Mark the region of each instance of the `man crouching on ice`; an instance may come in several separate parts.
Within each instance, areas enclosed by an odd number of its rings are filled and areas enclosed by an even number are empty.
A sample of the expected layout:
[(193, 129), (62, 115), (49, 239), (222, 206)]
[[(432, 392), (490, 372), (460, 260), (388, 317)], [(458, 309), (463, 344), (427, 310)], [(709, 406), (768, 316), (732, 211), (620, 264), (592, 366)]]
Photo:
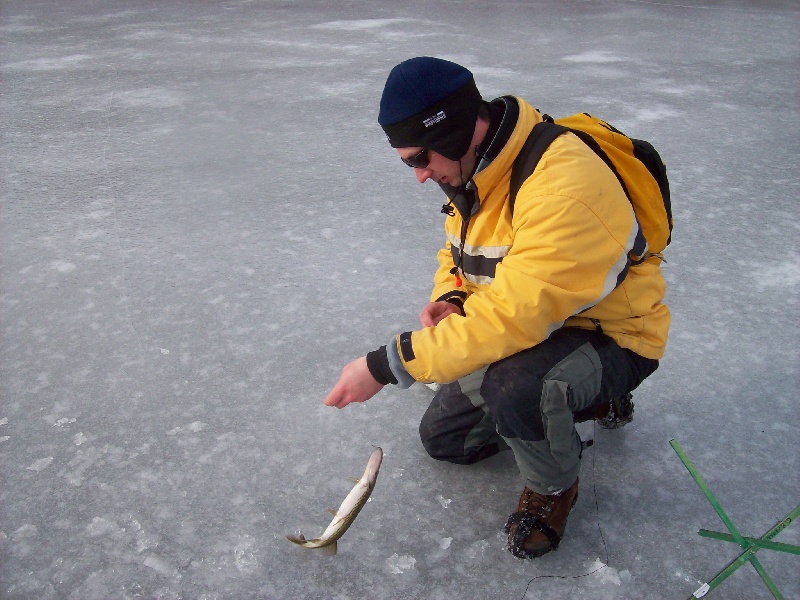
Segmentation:
[(670, 317), (663, 299), (666, 286), (657, 261), (631, 265), (625, 243), (640, 232), (631, 205), (613, 172), (575, 135), (565, 133), (549, 146), (536, 169), (520, 189), (512, 212), (508, 199), (512, 165), (534, 125), (542, 121), (542, 115), (520, 97), (506, 96), (487, 102), (482, 99), (470, 71), (454, 63), (426, 56), (406, 60), (390, 71), (380, 103), (379, 122), (402, 161), (412, 168), (419, 183), (433, 179), (447, 193), (446, 246), (439, 252), (431, 300), (420, 313), (422, 329), (397, 335), (390, 343), (345, 366), (339, 380), (323, 402), (339, 408), (371, 398), (387, 383), (408, 389), (414, 382), (449, 382), (438, 390), (420, 424), (421, 441), (432, 458), (469, 465), (510, 447), (526, 486), (506, 525), (509, 549), (516, 557), (535, 558), (557, 548), (578, 493), (581, 444), (574, 422), (596, 416), (609, 425), (609, 410), (615, 411), (620, 425), (633, 416), (629, 393), (656, 370), (665, 348)]

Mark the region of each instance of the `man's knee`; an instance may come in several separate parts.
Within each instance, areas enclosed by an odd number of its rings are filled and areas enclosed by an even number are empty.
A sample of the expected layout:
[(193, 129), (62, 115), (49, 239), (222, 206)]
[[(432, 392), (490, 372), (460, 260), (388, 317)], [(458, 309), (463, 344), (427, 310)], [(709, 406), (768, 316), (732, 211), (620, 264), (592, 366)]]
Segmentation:
[(444, 430), (443, 421), (432, 417), (429, 410), (425, 414), (422, 419), (419, 426), (419, 433), (422, 444), (428, 454), (433, 458), (439, 460), (447, 460), (447, 458), (452, 452), (452, 435), (448, 435), (448, 432)]
[[(542, 409), (545, 414), (549, 411), (546, 406), (548, 398), (556, 398), (557, 404), (567, 404), (563, 407), (571, 413), (579, 412), (593, 406), (598, 399), (600, 393), (603, 373), (603, 367), (600, 357), (592, 344), (587, 342), (560, 361), (544, 376), (548, 389), (553, 388), (552, 393), (542, 395)], [(556, 388), (564, 389), (556, 392)]]
[(493, 365), (487, 372), (481, 388), (481, 394), (485, 400), (488, 409), (497, 426), (498, 433), (505, 437), (536, 441), (544, 439), (544, 434), (540, 401), (542, 390), (542, 380), (527, 370), (511, 362), (502, 361)]
[(541, 348), (533, 352), (524, 352), (494, 364), (488, 370), (484, 379), (481, 393), (497, 425), (499, 433), (507, 437), (515, 437), (530, 441), (538, 441), (547, 438), (547, 412), (562, 412), (571, 419), (572, 413), (591, 406), (599, 394), (602, 375), (602, 366), (598, 355), (590, 343), (585, 343), (554, 363), (547, 361), (547, 355)]
[(465, 438), (460, 432), (444, 429), (423, 419), (419, 428), (420, 438), (423, 446), (430, 457), (437, 460), (466, 465), (473, 464), (498, 453), (501, 449), (499, 444), (495, 442), (488, 443), (484, 445), (472, 447), (466, 447)]
[[(462, 393), (458, 384), (454, 383), (440, 389), (429, 406), (419, 425), (419, 435), (426, 452), (434, 459), (460, 464), (471, 464), (498, 452), (499, 448), (497, 443), (483, 443), (490, 437), (494, 427), (483, 409), (473, 405), (467, 396)], [(472, 445), (471, 440), (478, 442)]]

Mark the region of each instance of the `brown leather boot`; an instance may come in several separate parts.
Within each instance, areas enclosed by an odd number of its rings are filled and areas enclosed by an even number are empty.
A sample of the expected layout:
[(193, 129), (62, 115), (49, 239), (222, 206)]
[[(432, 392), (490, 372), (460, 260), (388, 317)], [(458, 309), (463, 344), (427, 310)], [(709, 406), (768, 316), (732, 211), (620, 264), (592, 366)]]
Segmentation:
[(578, 479), (572, 486), (556, 495), (544, 495), (533, 491), (526, 487), (523, 491), (516, 510), (506, 522), (505, 531), (508, 535), (508, 550), (518, 558), (534, 558), (557, 549), (564, 531), (569, 513), (577, 500), (578, 492)]

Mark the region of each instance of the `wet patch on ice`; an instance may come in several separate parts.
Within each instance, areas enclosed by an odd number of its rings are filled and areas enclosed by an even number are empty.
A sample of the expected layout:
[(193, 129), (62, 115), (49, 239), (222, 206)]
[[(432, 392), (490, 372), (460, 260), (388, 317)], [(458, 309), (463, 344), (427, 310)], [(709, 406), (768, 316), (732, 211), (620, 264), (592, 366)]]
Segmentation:
[(205, 422), (197, 421), (183, 427), (179, 426), (167, 431), (167, 435), (174, 436), (183, 433), (197, 433), (205, 431), (209, 427)]
[(484, 554), (490, 545), (488, 541), (484, 539), (472, 543), (466, 550), (465, 553), (468, 558), (473, 560)]
[(41, 58), (17, 62), (6, 65), (5, 68), (38, 71), (54, 71), (81, 67), (83, 63), (92, 59), (94, 56), (83, 54), (75, 54), (67, 56), (51, 58)]
[(500, 78), (508, 78), (515, 77), (518, 73), (512, 69), (495, 67), (473, 67), (471, 70), (476, 77), (483, 78), (497, 77)]
[(24, 524), (10, 534), (10, 539), (14, 542), (18, 542), (36, 537), (38, 534), (38, 529), (35, 525), (29, 524)]
[(25, 469), (33, 471), (40, 472), (47, 468), (53, 461), (55, 459), (52, 457), (46, 457), (36, 460)]
[(161, 575), (170, 578), (180, 578), (180, 574), (175, 566), (171, 565), (167, 560), (155, 554), (150, 554), (143, 561), (144, 566), (149, 567)]
[(118, 525), (116, 521), (102, 517), (94, 517), (89, 525), (87, 525), (86, 530), (87, 535), (91, 537), (110, 537), (114, 539), (120, 539), (124, 536), (125, 530)]
[(577, 54), (569, 55), (562, 58), (564, 61), (576, 63), (584, 63), (603, 64), (621, 62), (625, 61), (626, 59), (619, 57), (608, 51), (602, 50), (593, 50)]
[[(334, 83), (329, 82), (320, 84), (319, 90), (321, 94), (331, 97), (358, 97), (366, 89), (366, 85), (351, 81), (342, 81), (344, 82)], [(330, 239), (323, 230), (322, 236)]]
[(635, 110), (634, 117), (637, 121), (656, 121), (668, 118), (676, 117), (680, 115), (678, 111), (669, 107), (661, 105), (663, 106), (655, 106), (644, 109), (639, 109)]
[(677, 85), (671, 82), (664, 82), (664, 84), (659, 86), (659, 93), (682, 97), (699, 94), (709, 94), (713, 92), (713, 90), (707, 86), (695, 84)]
[(58, 260), (60, 261), (54, 261), (50, 264), (51, 268), (61, 273), (68, 273), (72, 271), (76, 268), (75, 264), (68, 262)]
[(752, 274), (756, 281), (756, 285), (760, 292), (770, 288), (783, 288), (796, 287), (800, 281), (800, 254), (796, 254), (784, 262), (759, 268)]
[(341, 20), (325, 22), (311, 26), (312, 29), (334, 30), (341, 31), (360, 31), (380, 29), (388, 26), (413, 22), (413, 19), (403, 18), (391, 18), (389, 19), (374, 19), (352, 20)]
[(153, 87), (135, 90), (124, 91), (115, 95), (115, 101), (123, 105), (130, 107), (161, 108), (166, 108), (179, 107), (183, 105), (183, 98), (179, 95), (171, 91), (164, 88)]
[(258, 560), (255, 551), (256, 541), (252, 536), (246, 535), (240, 535), (237, 543), (233, 548), (235, 560), (235, 566), (238, 571), (249, 574), (254, 573), (258, 566)]

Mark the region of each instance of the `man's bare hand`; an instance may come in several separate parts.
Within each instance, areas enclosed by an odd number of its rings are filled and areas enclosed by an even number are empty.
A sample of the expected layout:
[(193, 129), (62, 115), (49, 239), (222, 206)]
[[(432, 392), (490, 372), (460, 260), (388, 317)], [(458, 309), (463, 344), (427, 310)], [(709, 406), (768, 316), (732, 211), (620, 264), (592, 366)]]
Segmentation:
[(350, 363), (343, 368), (340, 379), (325, 399), (324, 404), (328, 406), (334, 406), (341, 409), (353, 402), (363, 402), (371, 398), (384, 387), (374, 379), (367, 366), (366, 357), (362, 357)]
[(443, 319), (451, 314), (457, 314), (461, 315), (459, 308), (450, 302), (442, 301), (437, 302), (430, 302), (424, 307), (420, 315), (420, 321), (423, 327), (431, 327), (437, 325)]

